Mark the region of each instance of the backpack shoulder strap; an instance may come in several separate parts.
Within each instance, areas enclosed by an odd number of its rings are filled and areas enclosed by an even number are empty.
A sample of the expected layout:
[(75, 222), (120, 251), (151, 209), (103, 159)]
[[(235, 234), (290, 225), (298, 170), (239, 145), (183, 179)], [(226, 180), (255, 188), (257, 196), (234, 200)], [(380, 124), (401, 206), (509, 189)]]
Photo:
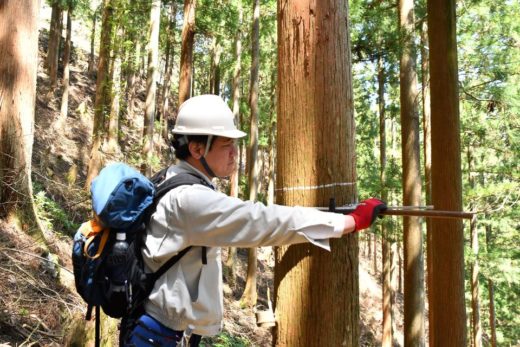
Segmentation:
[[(210, 188), (214, 189), (206, 180), (197, 174), (187, 172), (178, 174), (164, 181), (164, 175), (158, 186), (156, 186), (156, 193), (154, 202), (158, 202), (165, 194), (171, 190), (180, 186), (187, 185), (200, 184)], [(164, 171), (163, 170), (157, 174), (157, 175)]]

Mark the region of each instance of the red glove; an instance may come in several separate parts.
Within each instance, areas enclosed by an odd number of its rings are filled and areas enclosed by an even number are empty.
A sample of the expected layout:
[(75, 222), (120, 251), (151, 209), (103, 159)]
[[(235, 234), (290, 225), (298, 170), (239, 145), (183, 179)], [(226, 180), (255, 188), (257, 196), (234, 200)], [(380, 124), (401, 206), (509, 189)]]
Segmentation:
[(361, 202), (352, 213), (348, 214), (354, 218), (355, 224), (355, 231), (359, 231), (366, 228), (370, 227), (380, 212), (385, 211), (387, 208), (386, 204), (380, 200), (375, 198), (371, 198)]

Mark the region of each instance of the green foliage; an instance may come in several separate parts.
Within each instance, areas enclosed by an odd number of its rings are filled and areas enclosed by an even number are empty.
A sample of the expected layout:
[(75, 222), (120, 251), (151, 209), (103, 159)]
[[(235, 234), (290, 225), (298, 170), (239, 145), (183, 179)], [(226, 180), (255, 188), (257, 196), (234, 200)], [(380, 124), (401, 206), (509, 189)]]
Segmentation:
[(244, 338), (239, 336), (232, 336), (229, 332), (225, 331), (220, 334), (214, 338), (205, 338), (201, 341), (201, 345), (205, 345), (209, 346), (210, 345), (214, 347), (247, 347), (252, 346), (251, 342)]
[(38, 216), (47, 229), (60, 234), (71, 235), (76, 231), (79, 225), (73, 222), (63, 208), (59, 204), (49, 197), (46, 194), (42, 186), (35, 182), (33, 185), (34, 193), (34, 199)]

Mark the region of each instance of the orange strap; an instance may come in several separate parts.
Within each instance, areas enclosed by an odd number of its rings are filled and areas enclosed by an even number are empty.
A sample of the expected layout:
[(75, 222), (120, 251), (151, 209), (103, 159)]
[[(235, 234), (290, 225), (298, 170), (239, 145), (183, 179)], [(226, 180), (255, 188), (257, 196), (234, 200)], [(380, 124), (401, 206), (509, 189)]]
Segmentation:
[[(88, 258), (93, 259), (98, 258), (101, 254), (107, 241), (110, 230), (109, 228), (105, 228), (99, 223), (94, 219), (87, 222), (83, 223), (79, 229), (83, 235), (87, 238), (87, 240), (84, 246), (84, 253)], [(92, 257), (89, 253), (88, 249), (90, 245), (99, 234), (102, 233), (100, 243), (96, 252)]]

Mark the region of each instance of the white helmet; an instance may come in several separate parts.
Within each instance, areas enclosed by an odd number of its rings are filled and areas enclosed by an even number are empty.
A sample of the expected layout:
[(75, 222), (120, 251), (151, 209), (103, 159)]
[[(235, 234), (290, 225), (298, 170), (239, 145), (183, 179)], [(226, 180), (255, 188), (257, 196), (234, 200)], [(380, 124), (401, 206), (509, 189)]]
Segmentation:
[(237, 129), (234, 123), (234, 117), (232, 112), (224, 100), (220, 96), (207, 94), (193, 97), (185, 101), (180, 107), (175, 126), (173, 130), (173, 134), (196, 135), (201, 135), (220, 136), (230, 138), (240, 138), (245, 136), (245, 133)]

